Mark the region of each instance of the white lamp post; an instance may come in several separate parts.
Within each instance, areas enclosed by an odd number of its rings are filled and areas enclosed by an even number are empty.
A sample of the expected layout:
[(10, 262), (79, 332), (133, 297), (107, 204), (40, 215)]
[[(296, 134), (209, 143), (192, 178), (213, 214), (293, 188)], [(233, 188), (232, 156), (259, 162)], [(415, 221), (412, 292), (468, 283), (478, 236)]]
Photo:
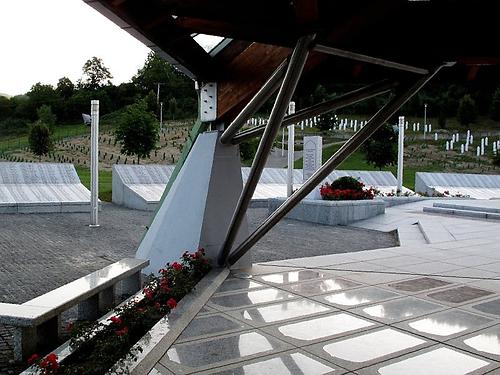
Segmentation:
[(424, 139), (426, 138), (427, 126), (427, 113), (426, 115), (427, 109), (427, 105), (425, 102), (424, 107)]
[(398, 196), (401, 195), (403, 183), (403, 163), (404, 141), (404, 132), (405, 126), (404, 116), (399, 116), (399, 121), (398, 125), (399, 131), (398, 154), (397, 177), (397, 187), (396, 191)]
[(90, 227), (99, 227), (98, 220), (98, 138), (99, 116), (99, 100), (92, 100), (91, 103), (91, 197), (90, 202), (91, 206), (90, 219)]
[[(293, 192), (293, 175), (294, 153), (294, 124), (288, 126), (288, 158), (287, 181), (287, 197), (291, 196)], [(290, 115), (295, 113), (295, 102), (290, 102), (289, 107), (288, 114)]]

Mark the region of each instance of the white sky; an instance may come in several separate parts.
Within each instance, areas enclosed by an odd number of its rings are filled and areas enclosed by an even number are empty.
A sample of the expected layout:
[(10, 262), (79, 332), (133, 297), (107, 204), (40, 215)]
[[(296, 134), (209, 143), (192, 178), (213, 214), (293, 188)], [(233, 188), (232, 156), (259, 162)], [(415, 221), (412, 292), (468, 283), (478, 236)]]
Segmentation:
[(81, 76), (81, 70), (86, 60), (94, 56), (101, 58), (114, 77), (113, 82), (117, 84), (128, 81), (144, 63), (149, 49), (85, 3), (81, 0), (0, 0), (0, 93), (14, 95), (26, 93), (34, 83), (41, 82), (55, 85), (60, 77), (67, 76), (75, 83)]

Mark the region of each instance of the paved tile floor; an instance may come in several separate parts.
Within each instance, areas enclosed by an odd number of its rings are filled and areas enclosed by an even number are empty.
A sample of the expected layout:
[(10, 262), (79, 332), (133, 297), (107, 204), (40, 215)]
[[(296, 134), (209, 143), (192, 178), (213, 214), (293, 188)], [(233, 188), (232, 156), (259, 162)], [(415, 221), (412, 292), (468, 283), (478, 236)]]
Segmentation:
[(500, 223), (496, 222), (421, 214), (422, 203), (387, 210), (388, 214), (361, 224), (376, 229), (390, 230), (426, 220), (428, 225), (418, 226), (425, 241), (411, 242), (404, 246), (353, 253), (318, 256), (256, 264), (244, 273), (235, 271), (221, 286), (173, 345), (165, 353), (150, 374), (357, 374), (364, 375), (423, 374), (427, 375), (460, 374), (500, 374)]

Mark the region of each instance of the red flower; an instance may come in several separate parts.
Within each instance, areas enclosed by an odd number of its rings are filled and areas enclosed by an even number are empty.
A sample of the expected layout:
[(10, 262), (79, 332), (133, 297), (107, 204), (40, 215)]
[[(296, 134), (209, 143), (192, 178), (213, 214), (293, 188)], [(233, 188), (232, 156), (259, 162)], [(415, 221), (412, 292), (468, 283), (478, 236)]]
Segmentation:
[(56, 354), (52, 353), (50, 354), (46, 357), (46, 361), (47, 360), (51, 363), (57, 363), (58, 359), (58, 356)]
[(181, 271), (183, 268), (182, 264), (181, 264), (177, 262), (173, 262), (171, 266), (172, 266), (173, 269), (177, 271)]
[(174, 298), (170, 298), (167, 302), (167, 306), (171, 309), (173, 309), (177, 306), (177, 302)]
[(160, 282), (160, 288), (165, 292), (169, 292), (170, 290), (169, 283), (168, 285), (168, 280), (164, 279)]
[(112, 316), (109, 320), (114, 323), (121, 326), (122, 322), (121, 318), (120, 318), (116, 316)]
[(58, 357), (55, 353), (51, 353), (43, 359), (40, 363), (40, 368), (51, 370), (58, 370), (60, 366), (58, 362)]
[(36, 354), (34, 354), (29, 358), (27, 362), (28, 362), (29, 365), (31, 365), (37, 361), (40, 357), (39, 355), (35, 353)]
[(153, 294), (154, 294), (152, 290), (148, 288), (145, 288), (143, 291), (143, 292), (146, 297), (146, 298), (151, 300), (153, 298)]
[(116, 335), (121, 337), (122, 336), (126, 335), (127, 334), (129, 329), (127, 328), (129, 327), (123, 327), (122, 329), (118, 330), (115, 331)]

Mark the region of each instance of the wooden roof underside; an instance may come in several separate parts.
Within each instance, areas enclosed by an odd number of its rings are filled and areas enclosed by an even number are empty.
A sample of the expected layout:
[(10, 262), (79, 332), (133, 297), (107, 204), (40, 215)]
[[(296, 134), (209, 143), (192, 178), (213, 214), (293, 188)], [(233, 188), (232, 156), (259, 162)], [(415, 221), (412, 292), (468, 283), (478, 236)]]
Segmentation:
[[(464, 1), (454, 0), (409, 1), (403, 0), (256, 0), (249, 2), (223, 0), (83, 0), (194, 79), (201, 81), (218, 81), (218, 117), (230, 117), (250, 99), (273, 71), (289, 55), (299, 36), (313, 33), (317, 35), (315, 43), (430, 70), (446, 61), (472, 65), (495, 64), (500, 63), (500, 50), (497, 46), (497, 13), (496, 2), (489, 0)], [(308, 78), (313, 80), (345, 78), (346, 73), (363, 71), (368, 82), (372, 78), (392, 78), (403, 73), (389, 68), (373, 67), (368, 64), (312, 52), (305, 70)], [(214, 35), (233, 39), (213, 57), (205, 51), (190, 36), (195, 33)]]

